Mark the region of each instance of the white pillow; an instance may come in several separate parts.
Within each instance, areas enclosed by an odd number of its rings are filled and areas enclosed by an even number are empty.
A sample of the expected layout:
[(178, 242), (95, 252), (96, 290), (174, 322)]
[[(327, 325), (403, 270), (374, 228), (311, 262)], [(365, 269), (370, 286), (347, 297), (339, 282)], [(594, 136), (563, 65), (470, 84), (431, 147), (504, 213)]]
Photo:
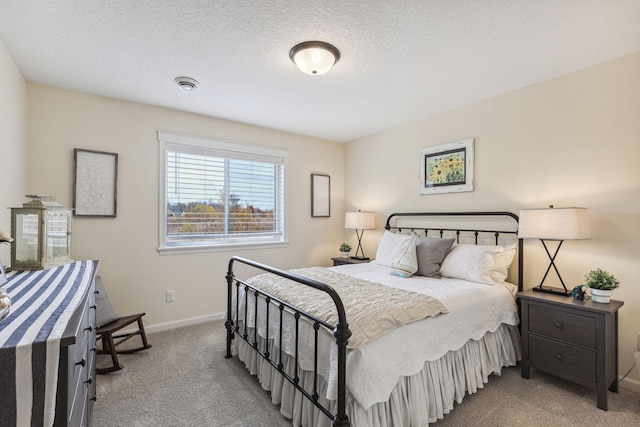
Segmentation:
[(405, 251), (407, 242), (411, 239), (411, 235), (406, 235), (395, 233), (385, 230), (378, 247), (375, 260), (374, 262), (380, 265), (391, 267), (394, 260)]
[(505, 282), (508, 275), (508, 270), (512, 263), (517, 250), (517, 246), (514, 242), (514, 244), (504, 247), (504, 250), (502, 252), (497, 254), (494, 258), (494, 264), (490, 274), (491, 279), (495, 282)]
[(454, 246), (444, 259), (440, 271), (441, 276), (445, 277), (461, 279), (474, 282), (492, 285), (493, 281), (490, 274), (494, 265), (494, 257), (499, 253), (503, 252), (504, 248), (500, 246), (491, 246), (464, 244), (459, 244)]
[(416, 242), (414, 237), (405, 245), (405, 250), (397, 257), (396, 257), (392, 263), (392, 270), (389, 274), (404, 278), (408, 278), (417, 272), (418, 268), (418, 262), (416, 252)]

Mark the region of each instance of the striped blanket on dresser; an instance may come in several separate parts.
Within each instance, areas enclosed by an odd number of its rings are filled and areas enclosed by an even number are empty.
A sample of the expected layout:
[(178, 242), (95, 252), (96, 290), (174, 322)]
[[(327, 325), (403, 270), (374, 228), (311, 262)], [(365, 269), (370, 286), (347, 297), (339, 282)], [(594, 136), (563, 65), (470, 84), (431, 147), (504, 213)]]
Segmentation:
[(81, 302), (93, 275), (94, 265), (93, 261), (79, 261), (41, 271), (12, 272), (7, 274), (8, 282), (4, 286), (12, 300), (11, 313), (0, 324), (0, 426), (52, 426), (55, 418), (56, 394), (60, 348), (60, 340), (71, 317)]

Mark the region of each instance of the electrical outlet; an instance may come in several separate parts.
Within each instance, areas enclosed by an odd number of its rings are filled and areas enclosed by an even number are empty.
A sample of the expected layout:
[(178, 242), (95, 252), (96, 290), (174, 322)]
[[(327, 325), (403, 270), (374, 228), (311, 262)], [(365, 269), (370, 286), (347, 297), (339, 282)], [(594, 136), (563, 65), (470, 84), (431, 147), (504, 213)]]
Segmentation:
[(173, 290), (167, 290), (166, 293), (166, 302), (174, 302), (175, 300), (175, 291)]

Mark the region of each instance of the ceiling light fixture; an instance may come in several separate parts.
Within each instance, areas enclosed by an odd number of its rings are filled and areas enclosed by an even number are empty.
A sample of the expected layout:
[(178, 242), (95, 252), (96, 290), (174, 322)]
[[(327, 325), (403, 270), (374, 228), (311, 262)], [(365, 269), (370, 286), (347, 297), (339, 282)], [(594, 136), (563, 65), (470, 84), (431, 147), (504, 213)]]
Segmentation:
[(188, 92), (192, 92), (196, 90), (197, 88), (198, 82), (195, 80), (191, 78), (185, 77), (178, 77), (174, 80), (182, 90)]
[(332, 45), (321, 41), (306, 41), (295, 46), (290, 50), (289, 57), (302, 72), (311, 75), (321, 75), (327, 73), (340, 58), (340, 51)]

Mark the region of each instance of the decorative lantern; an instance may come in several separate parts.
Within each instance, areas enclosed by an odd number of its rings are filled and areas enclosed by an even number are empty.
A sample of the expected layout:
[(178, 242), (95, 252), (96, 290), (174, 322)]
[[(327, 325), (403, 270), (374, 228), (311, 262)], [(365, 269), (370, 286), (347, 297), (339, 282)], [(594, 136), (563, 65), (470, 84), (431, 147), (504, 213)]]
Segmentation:
[(14, 241), (11, 250), (11, 270), (39, 270), (62, 264), (72, 262), (71, 255), (71, 210), (56, 202), (54, 197), (48, 196), (26, 195), (33, 200), (23, 204), (23, 208), (11, 208), (11, 224)]

